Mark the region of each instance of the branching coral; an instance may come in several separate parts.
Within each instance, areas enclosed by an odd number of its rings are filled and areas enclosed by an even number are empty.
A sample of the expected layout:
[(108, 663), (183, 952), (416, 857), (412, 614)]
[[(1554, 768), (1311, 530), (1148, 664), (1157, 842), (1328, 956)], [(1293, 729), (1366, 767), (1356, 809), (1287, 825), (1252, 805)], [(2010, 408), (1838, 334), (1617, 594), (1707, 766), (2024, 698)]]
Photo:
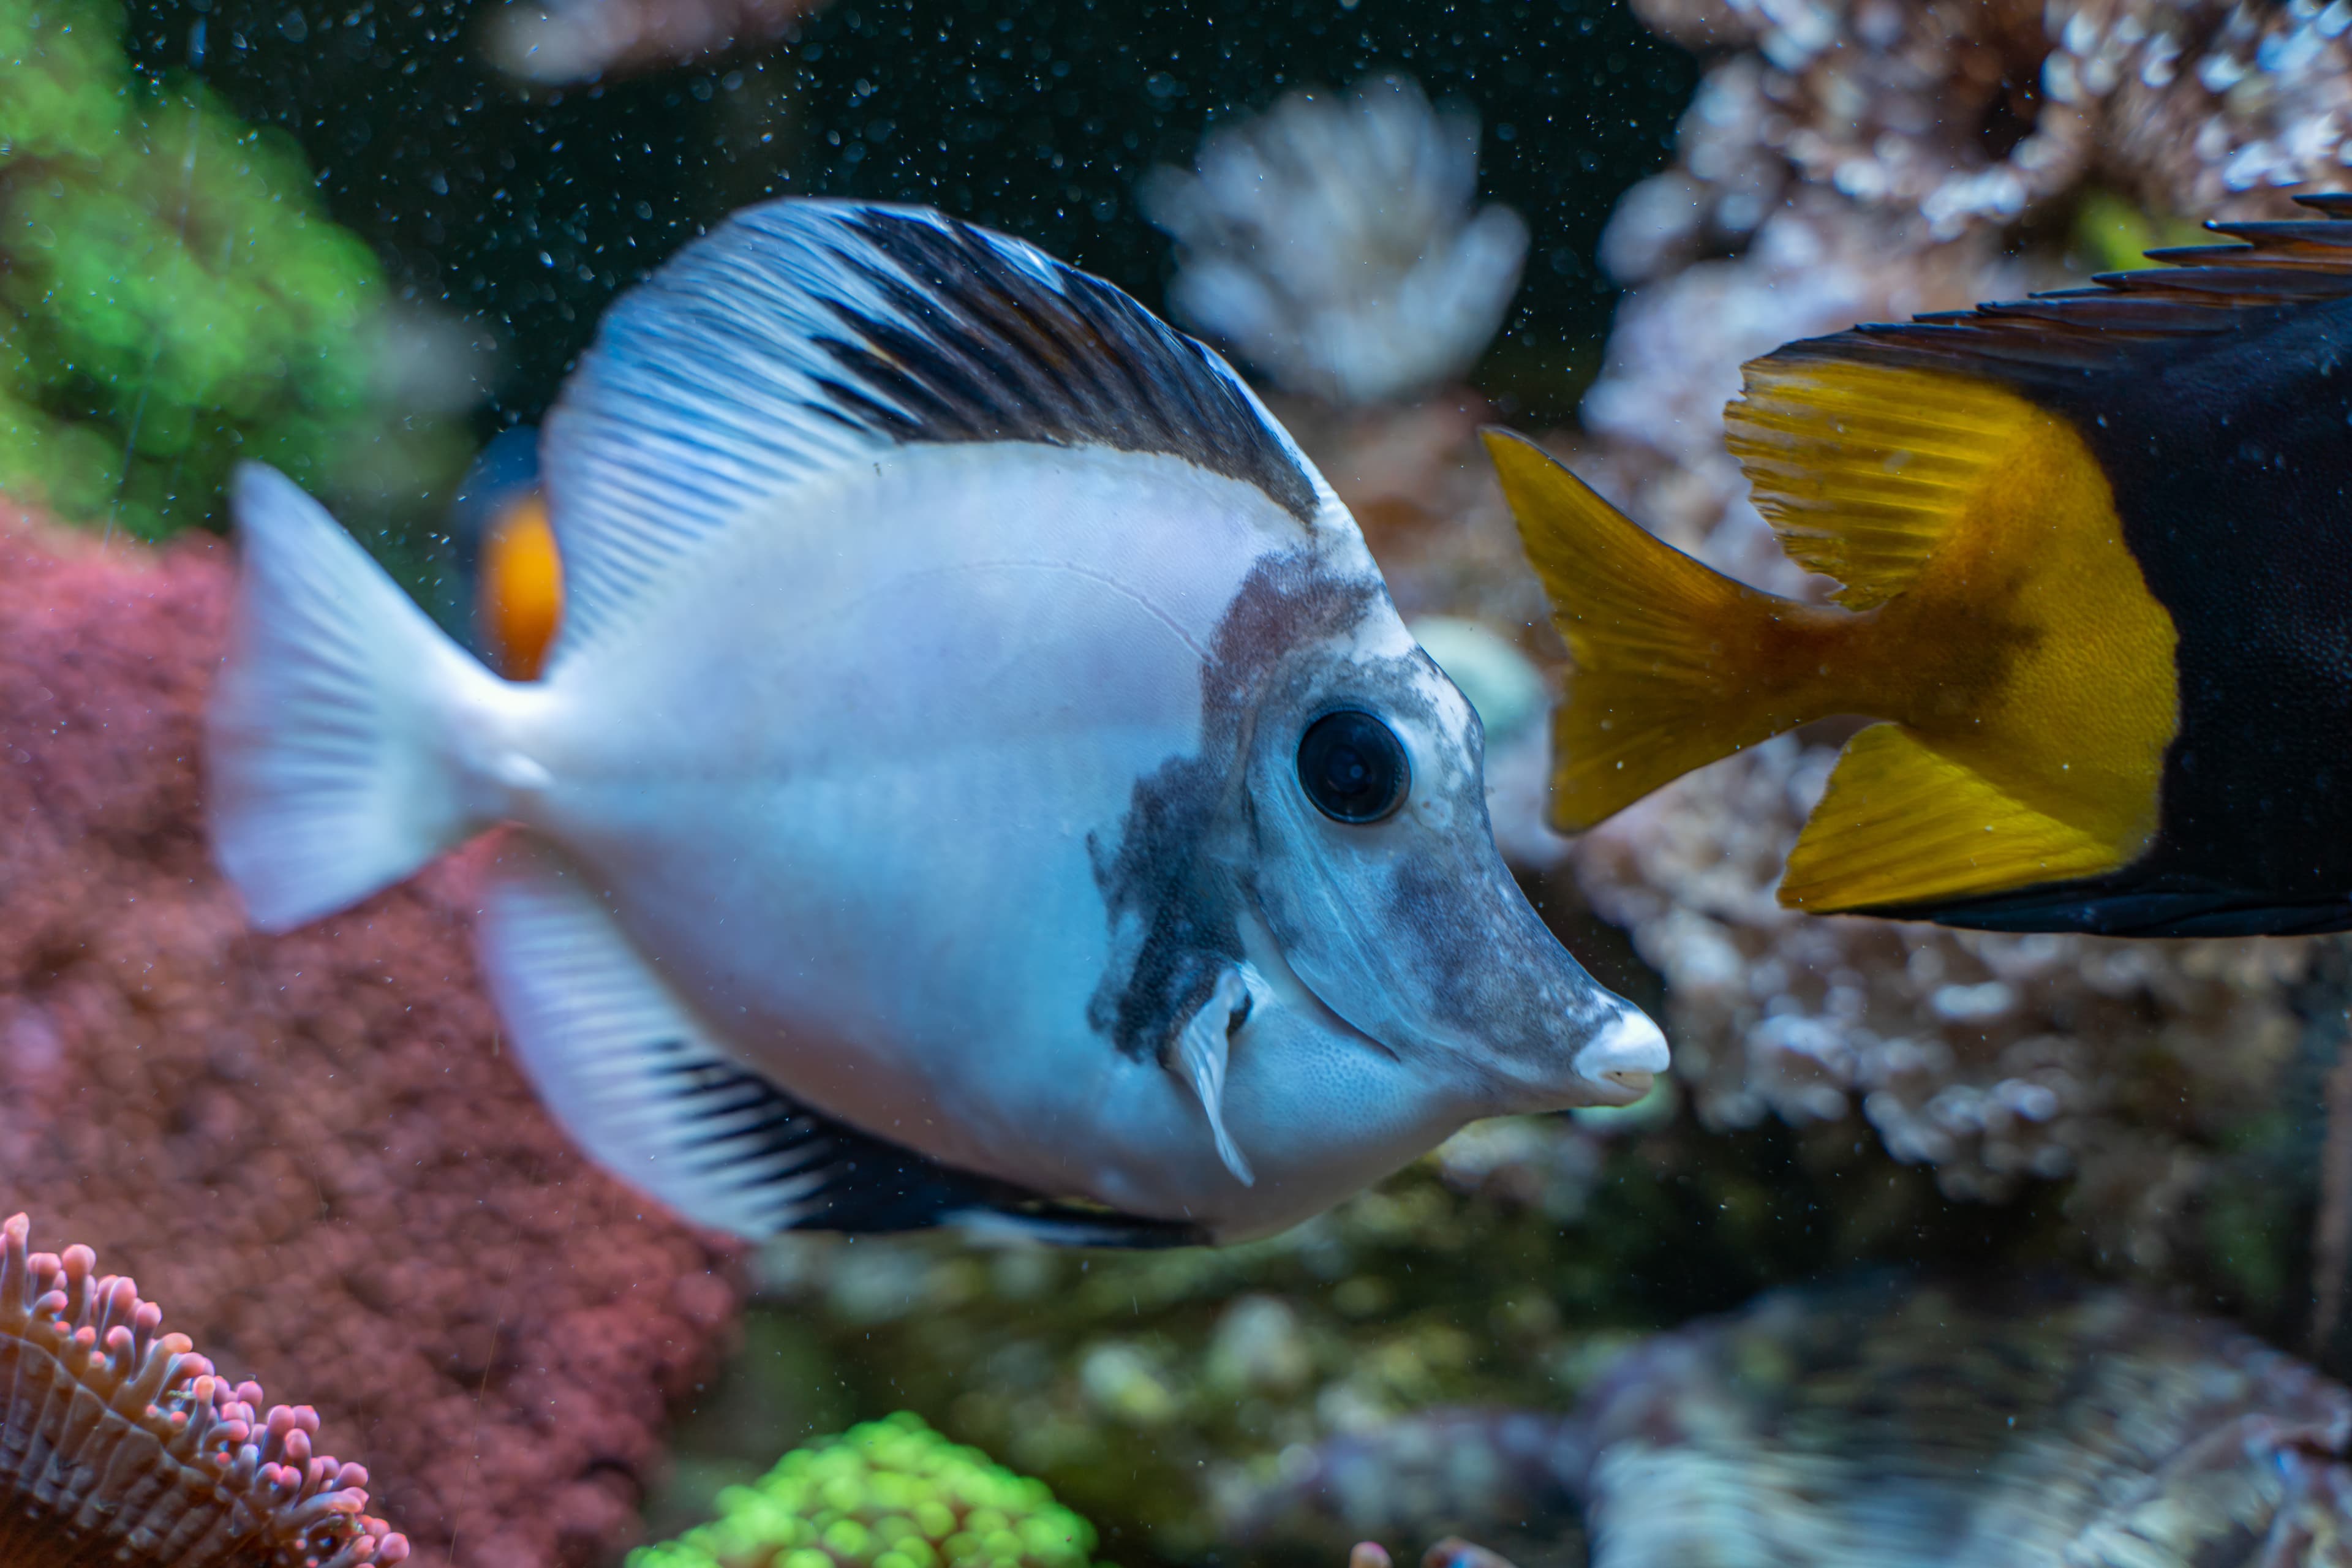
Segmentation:
[(103, 1563), (138, 1568), (354, 1568), (398, 1563), (410, 1555), (406, 1540), (367, 1513), (366, 1468), (312, 1451), (320, 1422), (310, 1406), (262, 1406), (263, 1390), (249, 1382), (232, 1386), (182, 1333), (159, 1333), (163, 1314), (126, 1277), (96, 1275), (95, 1253), (78, 1245), (58, 1255), (29, 1252), (29, 1219), (20, 1214), (0, 1225), (0, 1563), (11, 1568), (74, 1568)]
[[(1789, 340), (2064, 282), (2064, 247), (2121, 228), (2159, 229), (2145, 214), (2268, 211), (2277, 178), (2343, 179), (2339, 107), (2352, 101), (2343, 14), (2307, 5), (2235, 9), (2198, 0), (2063, 0), (1958, 5), (1937, 0), (1649, 0), (1651, 25), (1719, 56), (1680, 129), (1676, 167), (1628, 195), (1612, 224), (1606, 258), (1638, 288), (1621, 309), (1603, 375), (1588, 398), (1582, 469), (1645, 526), (1749, 583), (1799, 595), (1819, 587), (1776, 547), (1724, 445), (1721, 413), (1746, 360)], [(1949, 1197), (2006, 1200), (2039, 1181), (2074, 1175), (2069, 1201), (2091, 1241), (2083, 1259), (2163, 1277), (2183, 1218), (2203, 1204), (2221, 1149), (2247, 1138), (2299, 1081), (2293, 998), (2310, 951), (2294, 943), (2133, 945), (1791, 917), (1770, 894), (1797, 824), (1822, 787), (1835, 734), (1779, 741), (1684, 781), (1584, 837), (1572, 855), (1580, 886), (1666, 978), (1677, 1068), (1709, 1126), (1748, 1126), (1768, 1116), (1804, 1128), (1858, 1115), (1896, 1159), (1932, 1166)]]
[(2128, 943), (2083, 937), (1995, 935), (1862, 919), (1809, 917), (1780, 909), (1771, 893), (1786, 854), (1835, 752), (1786, 737), (1677, 783), (1582, 837), (1573, 861), (1596, 910), (1633, 932), (1638, 952), (1666, 977), (1676, 1070), (1708, 1125), (1738, 1128), (1771, 1115), (1798, 1126), (1860, 1114), (1895, 1159), (1933, 1166), (1947, 1194), (1966, 1199), (2006, 1199), (2032, 1180), (2076, 1175), (2084, 1218), (2104, 1249), (2159, 1268), (2158, 1220), (2188, 1200), (2232, 1126), (2255, 1122), (2288, 1083), (2299, 1034), (2291, 992), (2308, 969), (2310, 944), (2294, 940)]
[(1045, 1486), (991, 1463), (977, 1450), (951, 1444), (911, 1415), (903, 1413), (789, 1454), (755, 1486), (730, 1488), (719, 1498), (720, 1517), (677, 1540), (631, 1553), (631, 1568), (1087, 1568), (1096, 1536), (1087, 1521), (1057, 1504)]
[(1412, 79), (1391, 76), (1365, 80), (1346, 95), (1294, 91), (1262, 117), (1213, 131), (1201, 146), (1195, 171), (1159, 170), (1142, 192), (1147, 214), (1177, 239), (1181, 268), (1169, 291), (1172, 310), (1287, 389), (1347, 405), (1400, 397), (1467, 370), (1499, 327), (1517, 285), (1528, 242), (1526, 225), (1508, 207), (1490, 205), (1473, 213), (1479, 126), (1466, 110), (1433, 110)]
[(1719, 57), (1681, 127), (1679, 167), (1635, 195), (1621, 215), (1607, 258), (1622, 276), (1652, 277), (1692, 247), (1744, 243), (1783, 202), (1817, 191), (1918, 224), (1925, 238), (1948, 241), (1979, 225), (2005, 226), (2095, 180), (2156, 211), (2253, 217), (2271, 210), (2254, 194), (2295, 184), (2342, 183), (2352, 121), (2352, 46), (2346, 15), (2312, 0), (2269, 5), (2226, 0), (1645, 0), (1637, 7), (1654, 30)]
[(364, 440), (404, 438), (380, 415), (377, 354), (387, 296), (375, 258), (320, 210), (299, 153), (283, 133), (242, 127), (201, 84), (180, 79), (159, 85), (131, 73), (100, 5), (79, 0), (36, 0), (0, 8), (0, 494), (151, 538), (214, 515), (221, 479), (236, 458), (252, 457), (333, 481)]

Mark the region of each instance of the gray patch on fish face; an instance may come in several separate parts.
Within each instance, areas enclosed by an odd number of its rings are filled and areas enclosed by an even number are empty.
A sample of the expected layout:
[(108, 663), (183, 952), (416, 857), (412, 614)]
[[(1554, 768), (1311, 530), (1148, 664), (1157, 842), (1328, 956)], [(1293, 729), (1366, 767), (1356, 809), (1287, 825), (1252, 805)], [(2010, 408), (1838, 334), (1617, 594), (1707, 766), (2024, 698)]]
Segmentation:
[(1191, 756), (1171, 758), (1135, 784), (1112, 849), (1093, 833), (1087, 841), (1112, 934), (1112, 957), (1087, 1008), (1088, 1024), (1138, 1059), (1153, 1056), (1206, 999), (1223, 968), (1244, 958), (1238, 921), (1252, 848), (1245, 775), (1255, 715), (1266, 689), (1288, 655), (1303, 646), (1337, 637), (1354, 626), (1382, 595), (1377, 583), (1335, 575), (1307, 553), (1261, 557), (1222, 617), (1203, 670), (1199, 749)]
[(1525, 900), (1498, 861), (1492, 868), (1412, 858), (1398, 863), (1386, 889), (1386, 922), (1406, 937), (1397, 944), (1400, 956), (1408, 960), (1433, 1027), (1456, 1036), (1488, 1040), (1505, 1051), (1534, 1045), (1524, 1036), (1549, 1035), (1560, 1020), (1577, 1020), (1597, 1027), (1622, 1010), (1615, 1000), (1589, 984), (1580, 990), (1552, 983), (1561, 954), (1559, 942), (1530, 908), (1522, 919), (1465, 920), (1465, 902), (1513, 910)]

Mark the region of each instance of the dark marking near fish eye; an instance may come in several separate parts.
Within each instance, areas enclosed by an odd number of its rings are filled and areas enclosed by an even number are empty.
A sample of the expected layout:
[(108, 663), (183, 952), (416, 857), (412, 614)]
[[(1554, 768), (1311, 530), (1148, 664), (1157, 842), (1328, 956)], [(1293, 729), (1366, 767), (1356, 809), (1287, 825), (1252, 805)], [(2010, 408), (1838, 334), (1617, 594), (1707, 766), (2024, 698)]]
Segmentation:
[(845, 375), (819, 381), (831, 401), (810, 406), (841, 423), (903, 443), (1023, 441), (1170, 455), (1255, 487), (1303, 523), (1318, 510), (1314, 486), (1304, 466), (1210, 351), (1165, 324), (1119, 289), (1077, 270), (1058, 266), (1051, 281), (1012, 261), (970, 226), (877, 212), (862, 215), (848, 225), (903, 270), (903, 275), (845, 254), (839, 259), (884, 296), (893, 314), (871, 316), (843, 301), (829, 302), (848, 336), (819, 341)]
[(1411, 784), (1410, 761), (1402, 743), (1387, 725), (1370, 713), (1349, 709), (1324, 714), (1306, 729), (1297, 753), (1297, 771), (1302, 788), (1318, 810), (1334, 820), (1349, 825), (1369, 825), (1391, 816), (1404, 802)]
[[(1563, 1020), (1594, 1025), (1617, 1005), (1595, 987), (1580, 991), (1559, 981), (1558, 940), (1519, 893), (1498, 858), (1486, 864), (1407, 856), (1390, 868), (1384, 924), (1396, 935), (1391, 952), (1414, 968), (1431, 1022), (1469, 1037), (1486, 1040), (1504, 1057), (1540, 1056), (1553, 1050), (1557, 1029)], [(1475, 907), (1508, 909), (1513, 918), (1493, 921), (1465, 921), (1465, 899)]]
[(1338, 577), (1303, 552), (1259, 560), (1225, 610), (1202, 671), (1199, 750), (1192, 756), (1174, 757), (1136, 783), (1113, 848), (1090, 834), (1088, 846), (1111, 934), (1112, 955), (1087, 1009), (1088, 1023), (1139, 1059), (1156, 1055), (1207, 994), (1223, 965), (1244, 957), (1238, 922), (1248, 851), (1246, 778), (1251, 721), (1274, 674), (1290, 651), (1339, 634), (1360, 620), (1381, 595), (1376, 580)]

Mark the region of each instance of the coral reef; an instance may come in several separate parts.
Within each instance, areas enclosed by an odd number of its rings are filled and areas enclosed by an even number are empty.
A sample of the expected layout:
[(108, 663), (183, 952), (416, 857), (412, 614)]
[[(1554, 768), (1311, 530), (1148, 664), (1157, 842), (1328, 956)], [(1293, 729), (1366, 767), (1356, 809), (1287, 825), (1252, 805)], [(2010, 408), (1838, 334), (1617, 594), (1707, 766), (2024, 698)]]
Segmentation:
[(2292, 994), (2309, 971), (2313, 942), (2290, 939), (2128, 943), (2088, 937), (1997, 935), (1866, 919), (1810, 917), (1780, 909), (1772, 893), (1784, 857), (1825, 780), (1835, 749), (1785, 736), (1662, 790), (1580, 838), (1573, 864), (1595, 910), (1633, 933), (1637, 951), (1665, 977), (1677, 1073), (1708, 1126), (1748, 1126), (1769, 1114), (1798, 1125), (1861, 1115), (1895, 1159), (1932, 1166), (1948, 1196), (1995, 1201), (2015, 1195), (2021, 1182), (2076, 1175), (2085, 1226), (2117, 1228), (2105, 1241), (2128, 1254), (2134, 1209), (2179, 1203), (2194, 1179), (2194, 1146), (2218, 1149), (2225, 1125), (2254, 1122), (2290, 1084), (2301, 1034)]
[(488, 50), (502, 70), (530, 82), (560, 85), (681, 64), (738, 47), (755, 46), (786, 37), (795, 21), (819, 8), (824, 0), (551, 0), (507, 7), (497, 14), (488, 27)]
[(0, 1408), (0, 1563), (15, 1568), (65, 1568), (102, 1562), (154, 1568), (352, 1568), (405, 1561), (408, 1542), (366, 1513), (368, 1471), (312, 1450), (320, 1422), (310, 1406), (263, 1406), (257, 1384), (230, 1384), (182, 1333), (159, 1333), (163, 1313), (125, 1277), (96, 1275), (96, 1256), (88, 1247), (69, 1246), (62, 1255), (29, 1252), (30, 1220), (21, 1213), (0, 1225), (0, 1385), (9, 1391)]
[(790, 1453), (759, 1483), (721, 1492), (719, 1518), (668, 1542), (631, 1552), (627, 1568), (1087, 1568), (1097, 1537), (1088, 1522), (1055, 1502), (1047, 1488), (992, 1463), (977, 1450), (950, 1443), (910, 1414), (901, 1413)]
[(2009, 0), (1966, 5), (1935, 0), (1642, 0), (1635, 9), (1655, 32), (1718, 56), (1681, 128), (1680, 167), (1632, 197), (1607, 258), (1622, 275), (1650, 276), (1670, 255), (1746, 242), (1783, 201), (1816, 190), (1916, 225), (1928, 240), (1949, 240), (1979, 225), (2006, 226), (2091, 181), (2108, 184), (2152, 211), (2245, 217), (2272, 215), (2260, 194), (2299, 184), (2341, 182), (2352, 89), (2352, 53), (2344, 16), (2313, 3), (2253, 6), (2225, 0)]
[(1422, 1536), (1457, 1530), (1504, 1542), (1514, 1560), (1585, 1563), (1600, 1568), (1872, 1564), (1874, 1568), (2039, 1562), (2137, 1567), (2338, 1563), (2352, 1521), (2352, 1393), (2232, 1328), (2169, 1312), (2127, 1292), (2043, 1286), (1937, 1287), (1885, 1276), (1821, 1289), (1775, 1292), (1739, 1312), (1657, 1337), (1617, 1359), (1570, 1415), (1504, 1411), (1432, 1412), (1288, 1457), (1270, 1484), (1230, 1500), (1228, 1516), (1244, 1539), (1319, 1543), (1327, 1552), (1359, 1531)]
[[(1755, 1215), (1759, 1194), (1695, 1180), (1687, 1205), (1643, 1163), (1637, 1134), (1661, 1113), (1647, 1107), (1638, 1115), (1514, 1119), (1474, 1128), (1398, 1177), (1284, 1235), (1237, 1247), (1147, 1254), (975, 1253), (948, 1238), (786, 1237), (762, 1250), (756, 1320), (808, 1335), (856, 1398), (903, 1404), (1044, 1480), (1106, 1531), (1107, 1553), (1124, 1563), (1191, 1561), (1220, 1546), (1212, 1501), (1288, 1454), (1438, 1403), (1568, 1403), (1609, 1351), (1700, 1303), (1727, 1307), (1751, 1289), (1755, 1278), (1719, 1231), (1726, 1214)], [(1684, 1267), (1705, 1292), (1685, 1294)]]
[(162, 555), (11, 519), (0, 539), (0, 811), (11, 826), (0, 845), (0, 1184), (9, 1205), (37, 1206), (171, 1302), (175, 1321), (224, 1365), (304, 1394), (377, 1468), (381, 1500), (426, 1560), (509, 1568), (597, 1563), (629, 1539), (668, 1399), (689, 1389), (729, 1330), (740, 1289), (727, 1246), (685, 1227), (586, 1163), (548, 1119), (507, 1056), (471, 960), (469, 868), (449, 864), (342, 917), (280, 939), (255, 936), (208, 862), (198, 809), (199, 710), (220, 651), (230, 581), (215, 546), (186, 542)]
[(1401, 398), (1466, 372), (1503, 322), (1528, 243), (1526, 226), (1509, 208), (1493, 204), (1473, 213), (1479, 126), (1467, 110), (1433, 110), (1412, 79), (1391, 75), (1361, 81), (1346, 95), (1294, 91), (1261, 117), (1216, 129), (1202, 142), (1193, 172), (1160, 168), (1139, 193), (1148, 216), (1175, 239), (1181, 267), (1168, 291), (1171, 310), (1287, 390), (1345, 405)]
[(217, 515), (217, 492), (231, 461), (257, 457), (355, 496), (373, 483), (414, 487), (456, 457), (424, 420), (412, 428), (391, 416), (427, 392), (458, 406), (475, 395), (461, 344), (424, 363), (412, 350), (438, 340), (422, 321), (395, 321), (376, 258), (323, 215), (299, 154), (282, 132), (245, 128), (199, 82), (134, 75), (114, 38), (120, 18), (77, 0), (0, 7), (0, 495), (149, 539)]

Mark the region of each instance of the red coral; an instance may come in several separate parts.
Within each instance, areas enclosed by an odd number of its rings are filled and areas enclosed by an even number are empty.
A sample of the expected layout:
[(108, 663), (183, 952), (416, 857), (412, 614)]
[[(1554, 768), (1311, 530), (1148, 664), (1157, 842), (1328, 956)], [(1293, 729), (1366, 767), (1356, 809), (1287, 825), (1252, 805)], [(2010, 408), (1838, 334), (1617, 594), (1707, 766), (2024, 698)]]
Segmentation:
[(704, 1372), (741, 1294), (728, 1244), (685, 1226), (586, 1163), (546, 1116), (500, 1047), (497, 1018), (479, 990), (469, 937), (471, 870), (462, 858), (344, 915), (279, 939), (253, 934), (207, 858), (199, 810), (200, 710), (222, 639), (230, 574), (217, 550), (137, 552), (0, 519), (0, 1210), (34, 1205), (155, 1288), (179, 1326), (225, 1364), (303, 1394), (377, 1472), (379, 1500), (429, 1562), (508, 1565), (591, 1563), (627, 1539), (667, 1397)]

